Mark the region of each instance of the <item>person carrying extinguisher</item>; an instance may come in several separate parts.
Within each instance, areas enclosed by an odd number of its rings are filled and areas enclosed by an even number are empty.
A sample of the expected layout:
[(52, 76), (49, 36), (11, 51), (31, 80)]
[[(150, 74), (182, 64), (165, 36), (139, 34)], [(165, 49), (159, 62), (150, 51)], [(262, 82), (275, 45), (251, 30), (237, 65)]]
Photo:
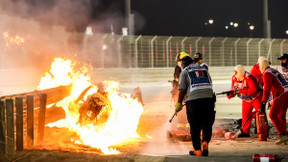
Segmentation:
[(277, 140), (275, 144), (279, 144), (287, 142), (288, 140), (287, 136), (286, 123), (285, 115), (286, 115), (288, 104), (288, 84), (280, 73), (280, 72), (275, 69), (274, 69), (269, 66), (269, 62), (266, 60), (262, 60), (259, 64), (259, 68), (260, 70), (263, 74), (263, 81), (264, 85), (263, 90), (263, 96), (261, 102), (261, 111), (265, 111), (265, 107), (271, 92), (272, 92), (272, 101), (269, 102), (271, 106), (269, 116), (279, 135), (279, 140)]
[(227, 98), (229, 99), (234, 97), (237, 95), (238, 97), (242, 99), (242, 129), (241, 129), (235, 134), (234, 138), (250, 137), (250, 134), (251, 118), (253, 107), (258, 112), (261, 106), (262, 90), (262, 89), (260, 85), (255, 77), (249, 73), (245, 71), (244, 66), (240, 65), (237, 65), (234, 70), (235, 74), (232, 78), (231, 91), (231, 92), (227, 94)]

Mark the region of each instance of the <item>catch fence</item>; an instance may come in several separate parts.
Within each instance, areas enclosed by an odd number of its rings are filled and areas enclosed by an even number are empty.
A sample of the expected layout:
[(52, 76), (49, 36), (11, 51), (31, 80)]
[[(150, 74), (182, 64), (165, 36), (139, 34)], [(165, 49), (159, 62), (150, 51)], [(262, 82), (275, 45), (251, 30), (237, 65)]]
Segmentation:
[(285, 39), (272, 39), (250, 38), (239, 38), (217, 37), (186, 37), (164, 36), (125, 36), (105, 34), (106, 35), (100, 35), (86, 36), (84, 39), (84, 45), (82, 53), (80, 54), (81, 58), (87, 62), (89, 62), (97, 68), (117, 67), (124, 68), (165, 68), (173, 67), (176, 65), (175, 60), (177, 53), (184, 51), (192, 56), (193, 56), (195, 52), (199, 52), (203, 53), (205, 62), (210, 66), (234, 66), (240, 64), (247, 66), (251, 66), (257, 62), (259, 56), (266, 56), (274, 66), (280, 63), (277, 58), (283, 54), (288, 52), (288, 41)]

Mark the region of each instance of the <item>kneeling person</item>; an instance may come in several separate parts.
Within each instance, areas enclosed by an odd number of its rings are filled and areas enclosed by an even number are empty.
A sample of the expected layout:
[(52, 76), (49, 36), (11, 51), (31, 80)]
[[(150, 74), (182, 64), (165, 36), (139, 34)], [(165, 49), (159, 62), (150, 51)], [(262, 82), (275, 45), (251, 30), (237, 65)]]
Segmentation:
[(262, 89), (256, 78), (251, 74), (245, 71), (244, 66), (240, 65), (237, 65), (234, 70), (235, 74), (232, 78), (231, 90), (234, 91), (229, 94), (227, 94), (227, 98), (229, 99), (237, 95), (238, 95), (238, 97), (242, 99), (242, 127), (239, 132), (235, 133), (235, 137), (239, 138), (244, 137), (250, 137), (250, 130), (251, 122), (252, 118), (251, 118), (253, 107), (257, 111), (259, 111), (261, 106)]

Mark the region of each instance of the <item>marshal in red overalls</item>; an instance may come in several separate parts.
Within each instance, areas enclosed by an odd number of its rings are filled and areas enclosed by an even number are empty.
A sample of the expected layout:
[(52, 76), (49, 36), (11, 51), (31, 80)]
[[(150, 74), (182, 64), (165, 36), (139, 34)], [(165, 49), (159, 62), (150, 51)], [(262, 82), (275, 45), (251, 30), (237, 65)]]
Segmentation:
[[(252, 118), (248, 119), (251, 115), (254, 107), (256, 111), (259, 111), (261, 104), (262, 93), (262, 89), (256, 78), (252, 75), (244, 70), (244, 68), (242, 65), (238, 65), (235, 69), (235, 75), (233, 75), (232, 79), (231, 90), (235, 90), (237, 92), (238, 97), (242, 99), (242, 131), (244, 134), (243, 138), (244, 137), (249, 137), (250, 132), (251, 120)], [(236, 95), (236, 93), (232, 93), (228, 95), (227, 94), (228, 100)], [(241, 76), (242, 72), (242, 76), (240, 80), (238, 76), (239, 72)], [(245, 126), (244, 124), (247, 119)], [(241, 137), (241, 134), (240, 136), (237, 137)]]

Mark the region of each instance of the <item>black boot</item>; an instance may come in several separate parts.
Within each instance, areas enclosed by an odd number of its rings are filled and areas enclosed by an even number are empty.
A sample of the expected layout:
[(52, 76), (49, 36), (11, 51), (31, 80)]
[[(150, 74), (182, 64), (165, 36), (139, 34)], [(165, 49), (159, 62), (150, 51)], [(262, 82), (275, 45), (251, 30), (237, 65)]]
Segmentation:
[(235, 126), (236, 129), (240, 129), (242, 126), (242, 119), (243, 118), (239, 119), (234, 123), (238, 125)]
[(250, 137), (250, 134), (248, 134), (244, 133), (241, 129), (236, 133), (235, 132), (234, 138), (241, 138), (246, 137)]

